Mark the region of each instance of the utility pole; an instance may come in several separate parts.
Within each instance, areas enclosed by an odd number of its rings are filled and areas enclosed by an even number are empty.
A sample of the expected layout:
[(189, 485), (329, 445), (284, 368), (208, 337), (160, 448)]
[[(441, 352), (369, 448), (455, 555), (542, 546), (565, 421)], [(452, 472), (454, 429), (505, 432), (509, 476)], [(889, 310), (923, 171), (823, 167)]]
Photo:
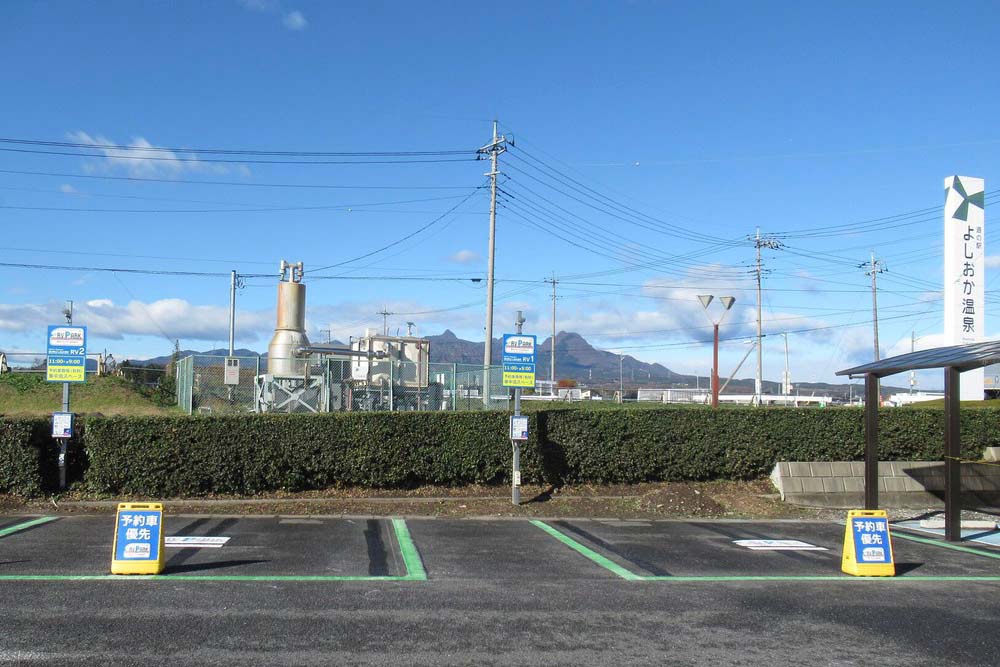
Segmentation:
[(620, 384), (619, 403), (623, 404), (624, 400), (623, 377), (623, 355), (621, 352), (619, 355), (620, 377)]
[(787, 398), (790, 394), (791, 390), (791, 382), (789, 366), (788, 339), (787, 331), (783, 333), (784, 340), (785, 362), (785, 367), (783, 381), (783, 393), (786, 398), (785, 402), (787, 406)]
[[(917, 383), (916, 377), (916, 373), (913, 369), (910, 372), (910, 389), (909, 394), (914, 395)], [(911, 353), (915, 351), (915, 332), (911, 331)]]
[(552, 327), (550, 371), (550, 382), (552, 383), (553, 393), (555, 393), (556, 369), (556, 351), (555, 347), (556, 343), (556, 302), (557, 298), (556, 293), (556, 288), (557, 282), (553, 271), (552, 278), (544, 281), (552, 284)]
[(871, 277), (873, 317), (874, 357), (876, 361), (880, 359), (878, 325), (877, 300), (877, 275), (887, 271), (882, 259), (876, 259), (874, 250), (872, 249), (869, 262), (859, 264), (859, 268), (868, 269), (865, 274)]
[(394, 313), (388, 311), (386, 306), (383, 306), (383, 310), (376, 313), (383, 316), (383, 335), (388, 337), (388, 317)]
[(231, 272), (230, 299), (229, 320), (229, 344), (228, 353), (229, 357), (234, 357), (235, 325), (235, 310), (237, 279), (237, 272), (233, 269)]
[(763, 397), (762, 336), (762, 262), (761, 248), (779, 249), (783, 246), (779, 241), (761, 236), (759, 227), (757, 227), (755, 236), (751, 238), (756, 250), (756, 264), (755, 268), (756, 282), (757, 310), (756, 330), (757, 344), (756, 348), (757, 360), (755, 382), (755, 403), (761, 406)]
[(506, 137), (498, 134), (498, 122), (493, 120), (493, 141), (477, 150), (480, 155), (489, 154), (491, 162), (491, 171), (484, 174), (490, 178), (490, 212), (488, 252), (487, 301), (486, 324), (486, 338), (484, 350), (484, 368), (488, 374), (492, 361), (493, 319), (495, 242), (496, 232), (496, 202), (498, 167), (498, 156), (506, 151)]

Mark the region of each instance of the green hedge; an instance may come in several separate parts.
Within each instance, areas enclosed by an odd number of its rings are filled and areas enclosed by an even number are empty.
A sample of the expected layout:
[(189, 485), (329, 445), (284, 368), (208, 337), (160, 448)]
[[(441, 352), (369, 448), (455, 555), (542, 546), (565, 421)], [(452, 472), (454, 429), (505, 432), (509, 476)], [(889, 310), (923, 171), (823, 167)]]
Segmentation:
[[(339, 484), (375, 487), (403, 487), (427, 484), (500, 483), (509, 472), (510, 445), (506, 437), (508, 415), (496, 412), (414, 413), (378, 413), (196, 417), (129, 417), (93, 419), (87, 421), (87, 449), (90, 465), (85, 479), (91, 491), (161, 496), (215, 493), (249, 494), (272, 490), (305, 490)], [(537, 476), (537, 458), (528, 453), (524, 458), (525, 468)]]
[[(621, 483), (662, 480), (753, 479), (770, 473), (777, 461), (813, 461), (862, 460), (864, 448), (863, 413), (862, 409), (797, 409), (787, 408), (715, 410), (665, 407), (659, 410), (588, 411), (554, 411), (541, 417), (547, 448), (563, 459), (558, 471), (564, 481)], [(896, 409), (880, 411), (879, 451), (881, 460), (941, 460), (943, 453), (943, 411), (939, 409)], [(978, 460), (985, 446), (1000, 446), (1000, 410), (967, 410), (962, 413), (963, 456)]]
[[(506, 437), (508, 414), (503, 412), (373, 413), (175, 417), (88, 417), (84, 422), (83, 451), (71, 449), (70, 480), (81, 480), (93, 492), (160, 497), (217, 493), (250, 494), (269, 491), (318, 489), (337, 484), (390, 488), (432, 484), (448, 485), (508, 483), (510, 474), (510, 444)], [(863, 412), (859, 409), (701, 409), (665, 407), (657, 409), (583, 410), (541, 410), (531, 415), (531, 440), (522, 447), (522, 469), (525, 482), (566, 483), (628, 483), (667, 480), (752, 479), (768, 474), (778, 460), (858, 460), (863, 458)], [(48, 419), (22, 420), (0, 418), (0, 491), (29, 495), (52, 489), (55, 483), (55, 447), (47, 436)], [(943, 411), (937, 408), (883, 409), (880, 421), (880, 457), (884, 460), (940, 460), (943, 453)], [(985, 446), (1000, 446), (1000, 409), (965, 410), (962, 415), (964, 457), (978, 458)]]
[(34, 434), (34, 419), (14, 419), (0, 417), (0, 492), (29, 496), (36, 495), (42, 491), (42, 474), (41, 451), (37, 446)]
[[(58, 446), (51, 436), (51, 417), (5, 417), (0, 414), (0, 492), (26, 496), (38, 495), (44, 492), (58, 490)], [(86, 462), (79, 440), (79, 434), (67, 443), (67, 482), (79, 481), (82, 477)]]

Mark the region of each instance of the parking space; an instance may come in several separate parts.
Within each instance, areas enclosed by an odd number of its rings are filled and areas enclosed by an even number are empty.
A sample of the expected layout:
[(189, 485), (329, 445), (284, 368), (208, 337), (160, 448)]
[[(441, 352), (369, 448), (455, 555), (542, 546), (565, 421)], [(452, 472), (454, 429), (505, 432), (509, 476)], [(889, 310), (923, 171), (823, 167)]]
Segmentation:
[[(698, 522), (658, 521), (654, 522), (578, 520), (534, 522), (537, 527), (557, 541), (594, 563), (626, 579), (756, 578), (848, 577), (840, 572), (844, 528), (840, 524), (811, 522)], [(906, 533), (895, 531), (893, 540), (897, 577), (993, 577), (1000, 581), (1000, 561), (990, 551), (964, 548), (956, 551), (927, 539), (914, 539)]]
[[(369, 578), (422, 578), (423, 574), (418, 555), (413, 551), (405, 522), (379, 519), (358, 520), (299, 517), (192, 517), (178, 516), (165, 519), (167, 542), (165, 576), (176, 577), (269, 579), (274, 578), (348, 579)], [(46, 520), (30, 519), (12, 522), (0, 543), (0, 579), (34, 575), (65, 576), (104, 576), (109, 572), (115, 519), (103, 517), (64, 517)], [(170, 546), (177, 538), (183, 538), (180, 546)], [(218, 538), (213, 540), (198, 540), (193, 538)]]
[(551, 582), (581, 579), (606, 579), (614, 576), (571, 552), (554, 546), (550, 538), (527, 522), (504, 520), (492, 521), (478, 520), (445, 521), (439, 520), (410, 520), (409, 525), (431, 579), (447, 578), (510, 581), (546, 581)]
[[(855, 579), (840, 572), (843, 525), (827, 522), (540, 520), (351, 519), (335, 517), (280, 517), (173, 516), (166, 519), (166, 568), (161, 578), (279, 581), (421, 580), (429, 579), (498, 582), (650, 581)], [(65, 517), (0, 517), (0, 581), (23, 579), (122, 579), (109, 575), (114, 522), (110, 516), (73, 516)], [(1000, 550), (978, 544), (953, 545), (896, 527), (893, 542), (898, 579), (957, 579), (1000, 581)]]

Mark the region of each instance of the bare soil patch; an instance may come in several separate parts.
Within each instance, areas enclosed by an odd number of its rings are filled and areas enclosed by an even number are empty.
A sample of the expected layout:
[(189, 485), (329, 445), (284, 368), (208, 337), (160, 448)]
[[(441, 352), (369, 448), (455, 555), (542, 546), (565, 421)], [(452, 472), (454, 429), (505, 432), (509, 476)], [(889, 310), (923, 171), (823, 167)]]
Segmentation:
[(261, 515), (331, 515), (461, 517), (590, 517), (636, 519), (705, 518), (822, 518), (822, 511), (782, 503), (768, 480), (748, 482), (674, 482), (631, 485), (584, 485), (560, 487), (523, 486), (521, 490), (522, 505), (512, 506), (509, 487), (484, 486), (444, 487), (430, 486), (407, 490), (336, 488), (298, 493), (276, 493), (251, 498), (221, 496), (169, 499), (97, 497), (76, 492), (50, 498), (25, 500), (9, 496), (0, 496), (0, 511), (7, 513), (84, 514), (112, 512), (117, 501), (164, 501), (170, 513)]

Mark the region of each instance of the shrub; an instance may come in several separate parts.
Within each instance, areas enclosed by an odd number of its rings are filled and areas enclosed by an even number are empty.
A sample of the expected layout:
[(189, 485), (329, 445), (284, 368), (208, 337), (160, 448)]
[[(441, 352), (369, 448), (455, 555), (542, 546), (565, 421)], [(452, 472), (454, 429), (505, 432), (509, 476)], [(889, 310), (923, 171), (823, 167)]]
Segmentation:
[[(451, 485), (510, 483), (511, 446), (507, 437), (507, 412), (385, 412), (308, 415), (233, 415), (186, 417), (88, 417), (85, 421), (83, 456), (70, 458), (71, 480), (79, 477), (81, 468), (87, 488), (95, 492), (156, 497), (213, 494), (252, 494), (276, 490), (301, 491), (339, 484), (400, 489), (425, 484)], [(732, 409), (716, 410), (664, 407), (653, 409), (583, 410), (570, 409), (540, 410), (530, 415), (531, 439), (522, 446), (522, 474), (525, 482), (566, 483), (631, 483), (651, 481), (760, 478), (780, 460), (858, 460), (864, 457), (863, 411), (856, 409)], [(0, 419), (0, 490), (29, 496), (54, 487), (55, 448), (47, 435), (48, 419)], [(943, 410), (914, 408), (883, 410), (880, 422), (880, 457), (884, 460), (940, 460), (943, 455)], [(1000, 446), (999, 410), (981, 409), (962, 413), (963, 456), (977, 459), (985, 446)]]

